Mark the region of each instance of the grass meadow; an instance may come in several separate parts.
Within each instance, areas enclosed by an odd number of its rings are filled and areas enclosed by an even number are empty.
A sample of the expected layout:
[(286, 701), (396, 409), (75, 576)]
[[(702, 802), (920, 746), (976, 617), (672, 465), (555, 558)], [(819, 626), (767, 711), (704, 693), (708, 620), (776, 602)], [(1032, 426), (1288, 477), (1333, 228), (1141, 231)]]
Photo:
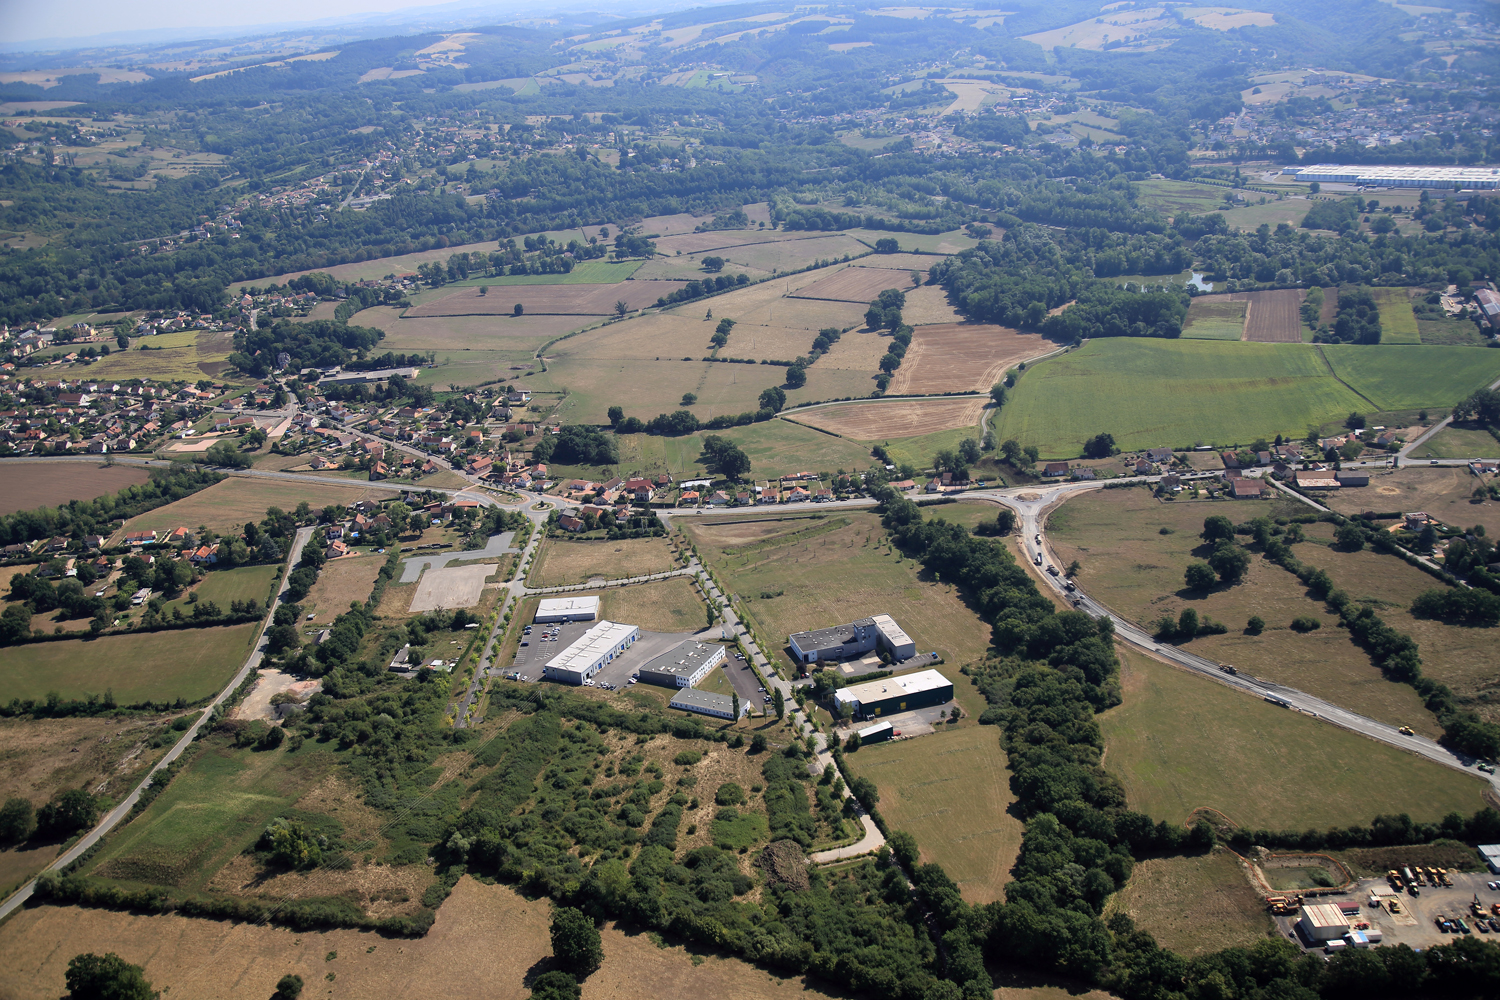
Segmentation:
[(89, 369), (89, 379), (139, 379), (195, 382), (206, 377), (217, 377), (225, 370), (232, 347), (232, 334), (225, 332), (186, 331), (134, 339), (132, 348), (127, 351), (112, 350), (110, 355), (95, 362)]
[[(1147, 627), (1163, 614), (1176, 618), (1188, 606), (1228, 626), (1228, 634), (1196, 638), (1184, 646), (1196, 654), (1235, 665), (1241, 672), (1298, 688), (1342, 706), (1393, 725), (1409, 725), (1425, 736), (1438, 737), (1442, 730), (1411, 687), (1386, 680), (1364, 651), (1352, 643), (1324, 603), (1312, 599), (1293, 574), (1258, 557), (1253, 559), (1244, 583), (1203, 593), (1184, 589), (1184, 571), (1192, 561), (1206, 557), (1207, 549), (1199, 537), (1205, 517), (1222, 513), (1239, 522), (1274, 511), (1271, 502), (1157, 501), (1144, 489), (1097, 491), (1068, 501), (1050, 515), (1048, 539), (1061, 563), (1081, 562), (1080, 586), (1113, 610)], [(1294, 547), (1297, 557), (1327, 568), (1338, 584), (1356, 598), (1371, 595), (1403, 604), (1437, 582), (1394, 557), (1332, 551), (1314, 526), (1308, 526), (1308, 541)], [(1303, 615), (1318, 619), (1322, 627), (1305, 635), (1289, 629), (1290, 621)], [(1268, 625), (1260, 636), (1243, 633), (1250, 615), (1259, 615)]]
[(1446, 458), (1500, 458), (1500, 442), (1486, 430), (1473, 425), (1462, 426), (1451, 424), (1412, 451), (1411, 457), (1417, 459)]
[(125, 533), (147, 530), (169, 531), (182, 525), (193, 530), (202, 525), (220, 532), (242, 530), (247, 521), (261, 521), (270, 506), (292, 511), (304, 500), (316, 509), (331, 504), (351, 505), (365, 498), (385, 498), (391, 495), (388, 490), (370, 490), (367, 485), (354, 481), (346, 485), (335, 485), (339, 480), (326, 481), (310, 478), (305, 482), (285, 482), (232, 477), (180, 500), (128, 520), (115, 537), (122, 538)]
[(787, 667), (792, 664), (784, 643), (792, 632), (840, 624), (879, 613), (891, 613), (913, 639), (919, 651), (938, 650), (945, 660), (944, 671), (956, 677), (956, 696), (967, 713), (976, 720), (985, 707), (982, 698), (956, 669), (985, 655), (990, 631), (964, 603), (954, 587), (925, 578), (918, 564), (904, 558), (890, 546), (875, 514), (850, 513), (834, 516), (723, 525), (708, 523), (686, 525), (687, 532), (728, 589), (740, 597), (739, 609), (768, 643), (765, 652)]
[(673, 554), (666, 541), (658, 538), (624, 539), (616, 541), (552, 538), (546, 540), (529, 573), (528, 584), (535, 587), (548, 587), (584, 583), (594, 578), (621, 579), (664, 572), (673, 568)]
[(1167, 341), (1117, 338), (1091, 341), (1079, 349), (1039, 363), (1023, 375), (994, 424), (997, 440), (1012, 438), (1039, 448), (1044, 459), (1078, 457), (1084, 440), (1108, 430), (1122, 451), (1151, 446), (1230, 445), (1282, 433), (1301, 438), (1308, 428), (1352, 412), (1447, 406), (1500, 377), (1500, 352), (1460, 348), (1435, 349), (1412, 346), (1336, 346), (1319, 349), (1301, 344), (1231, 343), (1187, 340)]
[(1167, 822), (1182, 823), (1194, 809), (1211, 806), (1242, 827), (1281, 829), (1324, 828), (1370, 822), (1377, 814), (1408, 813), (1414, 820), (1432, 822), (1453, 811), (1468, 815), (1483, 806), (1484, 781), (1279, 707), (1250, 695), (1121, 649), (1124, 703), (1100, 716), (1110, 771), (1125, 783), (1128, 807)]
[(54, 691), (66, 699), (112, 691), (118, 703), (126, 705), (147, 701), (169, 701), (182, 698), (191, 703), (215, 695), (242, 664), (259, 629), (258, 623), (234, 626), (100, 637), (95, 639), (34, 643), (10, 648), (6, 655), (6, 669), (0, 673), (0, 704), (16, 699), (41, 699)]
[(1207, 300), (1200, 296), (1191, 303), (1183, 329), (1183, 337), (1192, 339), (1237, 341), (1243, 338), (1247, 302), (1241, 301)]
[(1410, 298), (1405, 288), (1381, 288), (1370, 289), (1377, 303), (1382, 327), (1381, 344), (1418, 344), (1422, 342)]
[[(197, 594), (199, 602), (213, 601), (228, 613), (232, 601), (256, 600), (266, 607), (273, 582), (278, 581), (283, 568), (281, 564), (250, 566), (210, 571), (192, 592)], [(185, 595), (181, 599), (168, 603), (163, 611), (169, 615), (172, 607), (181, 607), (185, 614), (191, 614), (192, 606)]]
[(1006, 810), (1016, 800), (1010, 790), (1008, 765), (995, 731), (987, 726), (946, 731), (923, 737), (867, 747), (845, 756), (854, 777), (865, 777), (876, 783), (880, 794), (879, 809), (892, 829), (907, 831), (916, 838), (924, 862), (940, 863), (969, 903), (985, 903), (1004, 899), (1003, 888), (1019, 851), (1023, 824)]
[(1207, 854), (1152, 858), (1136, 862), (1127, 886), (1106, 904), (1106, 918), (1115, 913), (1127, 913), (1140, 929), (1152, 934), (1161, 946), (1188, 957), (1253, 944), (1275, 930), (1262, 899), (1248, 881), (1235, 854), (1220, 847)]

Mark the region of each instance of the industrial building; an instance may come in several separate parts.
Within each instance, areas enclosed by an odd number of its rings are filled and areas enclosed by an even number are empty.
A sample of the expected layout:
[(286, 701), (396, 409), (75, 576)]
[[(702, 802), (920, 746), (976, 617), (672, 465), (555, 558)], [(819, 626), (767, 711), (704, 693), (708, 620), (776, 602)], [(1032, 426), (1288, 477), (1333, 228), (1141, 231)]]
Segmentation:
[(926, 670), (845, 687), (835, 692), (835, 702), (840, 711), (848, 704), (854, 718), (873, 718), (890, 714), (946, 704), (953, 699), (954, 690), (952, 682), (936, 670)]
[(644, 682), (674, 688), (693, 688), (715, 667), (728, 658), (724, 645), (703, 643), (695, 640), (686, 640), (670, 650), (652, 659), (639, 669), (639, 679)]
[(1489, 190), (1500, 188), (1500, 169), (1487, 167), (1425, 166), (1399, 166), (1319, 164), (1311, 166), (1283, 168), (1282, 173), (1295, 176), (1299, 182), (1341, 183), (1384, 188), (1411, 188)]
[[(684, 688), (677, 693), (668, 705), (672, 708), (712, 716), (728, 720), (734, 720), (734, 700), (732, 696), (701, 691), (691, 688)], [(748, 705), (742, 702), (739, 707), (741, 716), (748, 713)]]
[(891, 723), (887, 721), (857, 731), (861, 746), (888, 741), (893, 738), (895, 730)]
[(1500, 874), (1500, 845), (1481, 845), (1477, 848), (1484, 859), (1492, 874)]
[(1475, 301), (1488, 324), (1493, 328), (1500, 327), (1500, 295), (1488, 288), (1477, 289), (1474, 295)]
[(533, 621), (537, 623), (592, 621), (597, 620), (600, 600), (598, 596), (569, 596), (560, 598), (544, 599), (540, 601)]
[(576, 685), (581, 685), (641, 637), (638, 626), (606, 621), (598, 623), (545, 664), (543, 674), (546, 679)]
[(914, 643), (889, 615), (881, 614), (844, 625), (792, 634), (789, 638), (789, 643), (800, 662), (807, 664), (822, 661), (840, 661), (854, 658), (874, 650), (878, 645), (888, 650), (894, 660), (899, 661), (915, 656), (916, 648)]
[(1304, 935), (1309, 941), (1320, 942), (1343, 939), (1350, 929), (1350, 923), (1338, 905), (1313, 903), (1305, 905), (1298, 925)]

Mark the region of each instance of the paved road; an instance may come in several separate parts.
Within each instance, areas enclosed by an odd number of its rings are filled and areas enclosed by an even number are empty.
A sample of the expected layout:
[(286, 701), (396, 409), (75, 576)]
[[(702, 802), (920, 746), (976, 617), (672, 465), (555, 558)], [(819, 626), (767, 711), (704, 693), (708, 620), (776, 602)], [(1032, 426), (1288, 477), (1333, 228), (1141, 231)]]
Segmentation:
[[(261, 663), (267, 649), (266, 632), (272, 621), (279, 600), (269, 608), (252, 651), (242, 667), (169, 751), (148, 773), (139, 785), (124, 799), (106, 814), (95, 827), (71, 848), (48, 865), (47, 869), (62, 868), (80, 857), (126, 817), (157, 774), (181, 755), (211, 719), (213, 709), (230, 697)], [(300, 558), (302, 550), (315, 529), (309, 527), (298, 530), (283, 574), (278, 599), (286, 593), (289, 573)], [(0, 904), (0, 921), (29, 900), (34, 890), (34, 878)]]

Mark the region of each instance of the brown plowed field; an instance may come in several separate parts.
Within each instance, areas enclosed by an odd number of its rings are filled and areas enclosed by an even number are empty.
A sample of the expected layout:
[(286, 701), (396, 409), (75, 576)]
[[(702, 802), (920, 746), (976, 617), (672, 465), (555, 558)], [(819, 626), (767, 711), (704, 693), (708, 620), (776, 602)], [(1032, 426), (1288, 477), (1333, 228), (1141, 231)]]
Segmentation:
[(794, 421), (857, 440), (883, 440), (924, 435), (945, 430), (977, 426), (986, 400), (971, 397), (952, 399), (910, 400), (827, 407), (795, 414)]
[(937, 324), (915, 328), (912, 342), (889, 388), (890, 394), (919, 394), (958, 391), (987, 391), (1011, 367), (1020, 362), (1054, 350), (1056, 346), (1037, 335), (1022, 334), (1002, 326), (981, 324)]
[(894, 288), (905, 292), (913, 288), (910, 272), (893, 269), (851, 266), (800, 289), (788, 297), (833, 300), (866, 303), (875, 299), (882, 290)]
[(631, 310), (654, 304), (658, 298), (683, 287), (683, 281), (658, 281), (642, 282), (629, 281), (609, 284), (571, 284), (495, 286), (483, 297), (477, 287), (466, 287), (408, 310), (405, 318), (447, 316), (511, 314), (516, 303), (522, 304), (525, 315), (607, 315), (614, 312), (615, 302), (623, 299)]
[(1236, 299), (1242, 297), (1249, 303), (1245, 336), (1246, 341), (1272, 343), (1302, 343), (1302, 328), (1299, 309), (1306, 292), (1299, 289), (1278, 290), (1233, 294)]
[(146, 482), (150, 477), (147, 469), (78, 462), (44, 462), (22, 463), (11, 462), (6, 464), (10, 472), (0, 490), (0, 515), (47, 506), (58, 506), (73, 500), (88, 500)]

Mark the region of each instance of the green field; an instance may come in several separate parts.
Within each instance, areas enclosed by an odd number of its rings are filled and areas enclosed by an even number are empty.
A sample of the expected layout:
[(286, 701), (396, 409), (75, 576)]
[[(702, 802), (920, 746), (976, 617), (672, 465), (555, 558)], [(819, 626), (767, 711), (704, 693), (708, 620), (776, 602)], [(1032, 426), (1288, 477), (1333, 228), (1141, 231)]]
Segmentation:
[(1419, 758), (1129, 651), (1122, 651), (1125, 703), (1100, 717), (1111, 772), (1125, 783), (1128, 806), (1159, 820), (1181, 824), (1195, 808), (1214, 807), (1243, 828), (1298, 829), (1367, 824), (1378, 814), (1408, 813), (1416, 822), (1434, 822), (1450, 811), (1468, 815), (1483, 807), (1484, 780)]
[(1374, 404), (1377, 409), (1386, 411), (1448, 406), (1500, 378), (1500, 351), (1481, 348), (1436, 348), (1417, 346), (1382, 346), (1337, 345), (1324, 347), (1323, 351), (1337, 375)]
[(1500, 443), (1488, 431), (1469, 426), (1459, 427), (1451, 424), (1412, 451), (1410, 457), (1418, 459), (1443, 458), (1500, 458)]
[(95, 639), (35, 643), (13, 647), (6, 652), (6, 668), (0, 672), (0, 704), (16, 699), (41, 699), (54, 691), (66, 699), (112, 691), (118, 703), (126, 705), (147, 701), (170, 701), (180, 698), (192, 703), (216, 694), (246, 659), (260, 626), (256, 623), (229, 627), (190, 629), (132, 635), (106, 636)]
[(502, 286), (569, 284), (610, 284), (626, 280), (642, 266), (643, 261), (623, 261), (589, 260), (578, 264), (566, 274), (487, 276), (452, 283), (444, 287)]
[(227, 366), (227, 360), (232, 347), (231, 334), (202, 331), (187, 331), (133, 339), (131, 350), (121, 352), (112, 348), (112, 353), (89, 367), (89, 378), (120, 379), (182, 380), (192, 382), (208, 377), (218, 377)]
[(1422, 342), (1410, 299), (1405, 288), (1371, 288), (1378, 306), (1382, 330), (1381, 344), (1418, 344)]
[(845, 756), (853, 777), (865, 777), (876, 783), (880, 794), (879, 810), (891, 828), (913, 834), (920, 848), (923, 861), (940, 863), (970, 903), (984, 903), (1003, 899), (1003, 889), (1019, 850), (1023, 825), (1006, 810), (1016, 800), (1010, 790), (1007, 760), (999, 745), (998, 734), (988, 726), (944, 732), (911, 740), (866, 747)]
[[(913, 437), (891, 439), (885, 446), (893, 464), (907, 463), (919, 469), (932, 468), (936, 452), (946, 449), (956, 449), (965, 438), (979, 439), (981, 430), (977, 427), (951, 429)], [(870, 445), (882, 443), (873, 440)]]
[(1200, 214), (1222, 210), (1225, 205), (1224, 196), (1231, 189), (1224, 187), (1161, 179), (1149, 179), (1136, 183), (1139, 204), (1147, 208), (1153, 208), (1167, 215), (1176, 215), (1182, 213)]
[(1122, 450), (1157, 446), (1230, 445), (1283, 434), (1300, 438), (1308, 429), (1352, 412), (1447, 406), (1500, 377), (1500, 352), (1459, 348), (1437, 349), (1414, 346), (1338, 346), (1323, 348), (1322, 354), (1349, 386), (1336, 379), (1315, 348), (1304, 345), (1112, 338), (1090, 341), (1078, 350), (1039, 363), (1022, 377), (993, 424), (996, 440), (1011, 438), (1039, 448), (1043, 458), (1059, 459), (1079, 456), (1085, 439), (1107, 430)]
[[(210, 571), (193, 592), (197, 594), (199, 602), (214, 601), (227, 613), (233, 601), (257, 600), (265, 607), (273, 582), (279, 579), (283, 566), (279, 565), (250, 566)], [(182, 607), (185, 614), (190, 614), (192, 607), (185, 596), (180, 600), (168, 603), (164, 612), (170, 615), (172, 607)]]
[(1243, 338), (1247, 302), (1235, 301), (1207, 301), (1198, 297), (1190, 306), (1181, 336), (1192, 339), (1238, 341)]
[(310, 740), (296, 753), (281, 749), (263, 752), (234, 750), (232, 743), (211, 742), (144, 812), (110, 838), (89, 874), (125, 882), (199, 889), (226, 863), (255, 842), (271, 819), (279, 815), (296, 816), (291, 807), (307, 788), (330, 766), (335, 756)]

